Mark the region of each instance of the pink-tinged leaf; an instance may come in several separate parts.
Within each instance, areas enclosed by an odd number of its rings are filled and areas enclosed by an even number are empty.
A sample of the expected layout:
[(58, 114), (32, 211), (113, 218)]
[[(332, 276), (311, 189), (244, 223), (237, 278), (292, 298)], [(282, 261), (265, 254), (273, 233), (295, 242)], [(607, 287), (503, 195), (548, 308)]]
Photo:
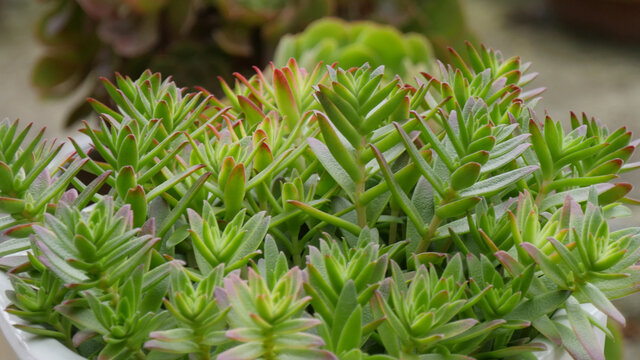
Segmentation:
[(316, 335), (308, 333), (302, 332), (291, 334), (279, 337), (275, 342), (274, 340), (275, 345), (285, 348), (315, 348), (320, 347), (325, 345), (324, 340), (320, 337)]
[[(567, 196), (571, 196), (575, 202), (582, 203), (588, 200), (591, 187), (587, 188), (579, 188), (561, 192), (552, 195), (548, 195), (542, 202), (539, 207), (539, 211), (549, 210), (550, 208), (562, 205), (565, 201)], [(605, 183), (603, 184), (598, 184), (594, 186), (598, 194), (601, 194), (614, 188), (615, 184)]]
[(149, 334), (149, 338), (164, 341), (186, 341), (193, 336), (193, 332), (191, 329), (177, 328), (169, 330), (161, 331), (154, 331)]
[(509, 320), (505, 322), (507, 323), (501, 324), (501, 328), (509, 329), (510, 330), (519, 330), (527, 328), (531, 326), (533, 324), (529, 321), (523, 320)]
[[(127, 228), (131, 227), (133, 223), (133, 213), (131, 209), (131, 205), (130, 204), (126, 204), (121, 207), (118, 210), (113, 217), (125, 219), (124, 220)], [(110, 202), (113, 199), (109, 197), (105, 197), (105, 199), (109, 199)]]
[(508, 253), (504, 251), (500, 250), (493, 255), (498, 259), (498, 260), (508, 271), (512, 276), (518, 275), (524, 272), (525, 268), (519, 261), (514, 258)]
[(613, 187), (599, 194), (598, 199), (600, 205), (606, 205), (617, 201), (622, 198), (630, 192), (632, 188), (632, 185), (627, 183), (616, 183)]
[(592, 284), (587, 282), (580, 286), (580, 292), (586, 296), (597, 308), (624, 327), (626, 325), (626, 321), (624, 317), (620, 312), (611, 302), (602, 291)]
[(157, 350), (165, 353), (182, 354), (195, 353), (201, 350), (195, 342), (185, 339), (181, 341), (173, 341), (151, 340), (147, 341), (143, 346), (145, 349), (153, 350)]
[(550, 318), (550, 317), (545, 315), (538, 318), (532, 322), (533, 327), (537, 330), (548, 339), (558, 346), (562, 346), (562, 339), (560, 334), (554, 322)]
[(582, 271), (579, 265), (579, 261), (576, 258), (566, 246), (554, 238), (549, 236), (547, 239), (552, 245), (556, 251), (557, 255), (561, 258), (563, 262), (569, 266), (572, 271), (576, 274), (580, 274)]
[(142, 226), (140, 230), (140, 235), (148, 235), (155, 236), (156, 230), (156, 223), (155, 218), (149, 218)]
[(603, 351), (600, 347), (592, 326), (588, 318), (585, 314), (577, 301), (572, 297), (568, 298), (566, 303), (567, 315), (568, 318), (574, 333), (578, 340), (582, 345), (584, 349), (589, 355), (592, 360), (605, 360)]
[(38, 259), (48, 268), (58, 276), (66, 283), (75, 283), (89, 280), (85, 274), (71, 266), (57, 255), (47, 246), (41, 241), (37, 239), (36, 244), (44, 255), (40, 256)]
[(72, 340), (74, 347), (78, 347), (86, 341), (91, 339), (98, 335), (98, 333), (94, 331), (86, 329), (84, 329), (79, 331), (73, 336)]
[(266, 142), (261, 142), (256, 151), (256, 154), (253, 161), (253, 166), (256, 171), (260, 172), (267, 168), (273, 161), (273, 155), (271, 150), (269, 146)]
[(552, 262), (547, 255), (546, 255), (539, 249), (535, 245), (528, 243), (522, 243), (520, 246), (524, 248), (534, 260), (548, 278), (560, 286), (565, 289), (568, 287), (568, 282), (569, 280), (567, 276), (560, 268), (560, 267)]
[(263, 339), (264, 336), (261, 329), (257, 328), (239, 328), (237, 329), (231, 329), (226, 332), (226, 336), (227, 338), (241, 342), (259, 341)]
[(561, 323), (556, 323), (557, 328), (560, 335), (562, 339), (562, 345), (565, 350), (570, 354), (572, 358), (577, 359), (593, 360), (590, 355), (583, 346), (578, 339), (575, 334), (573, 330), (567, 326)]
[(622, 159), (616, 158), (618, 159), (613, 159), (606, 162), (600, 165), (586, 174), (585, 176), (594, 176), (612, 174), (617, 174), (622, 167), (624, 163)]
[(266, 116), (261, 109), (248, 98), (244, 96), (240, 95), (237, 98), (240, 106), (245, 115), (245, 118), (250, 126), (251, 128), (261, 122)]
[(68, 205), (72, 204), (77, 198), (78, 197), (78, 193), (76, 189), (72, 189), (63, 193), (61, 197), (60, 198), (59, 203), (64, 203)]
[(456, 336), (461, 334), (470, 329), (478, 323), (478, 320), (474, 319), (463, 319), (448, 323), (433, 330), (429, 335), (434, 335), (438, 334), (443, 336), (443, 338), (448, 338)]
[(232, 348), (218, 355), (217, 360), (252, 360), (258, 358), (263, 355), (264, 351), (262, 343), (247, 343)]
[[(26, 267), (30, 269), (31, 265), (28, 256), (18, 255), (10, 256), (6, 256), (7, 254), (4, 247), (0, 247), (1, 251), (0, 252), (0, 269), (1, 269), (10, 273), (19, 273), (20, 271), (15, 271), (12, 269), (22, 269)], [(27, 239), (10, 239), (12, 240), (7, 240), (1, 243), (0, 246), (8, 242), (6, 241), (18, 240), (23, 245), (16, 248), (15, 252), (25, 250), (30, 247), (29, 240)], [(33, 259), (36, 261), (38, 259)]]
[(540, 87), (525, 92), (521, 94), (520, 98), (525, 101), (527, 101), (536, 97), (540, 95), (545, 92), (548, 89), (544, 87)]
[(33, 233), (32, 225), (35, 223), (28, 223), (26, 224), (22, 224), (13, 226), (9, 228), (4, 232), (2, 233), (3, 235), (15, 238), (23, 238), (27, 237), (31, 234)]
[(273, 80), (276, 104), (281, 112), (286, 118), (286, 123), (289, 130), (294, 129), (299, 120), (299, 115), (295, 97), (288, 81), (285, 75), (281, 70), (276, 68), (273, 72)]

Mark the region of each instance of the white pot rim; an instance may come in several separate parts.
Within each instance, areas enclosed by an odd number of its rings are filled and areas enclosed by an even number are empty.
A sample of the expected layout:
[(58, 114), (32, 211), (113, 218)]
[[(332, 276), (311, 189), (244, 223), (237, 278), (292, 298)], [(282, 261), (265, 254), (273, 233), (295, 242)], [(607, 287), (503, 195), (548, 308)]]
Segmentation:
[(19, 360), (87, 360), (66, 347), (56, 339), (39, 336), (25, 332), (15, 328), (13, 324), (29, 324), (20, 318), (3, 310), (12, 303), (7, 296), (5, 291), (13, 289), (7, 273), (0, 271), (0, 328), (5, 338)]

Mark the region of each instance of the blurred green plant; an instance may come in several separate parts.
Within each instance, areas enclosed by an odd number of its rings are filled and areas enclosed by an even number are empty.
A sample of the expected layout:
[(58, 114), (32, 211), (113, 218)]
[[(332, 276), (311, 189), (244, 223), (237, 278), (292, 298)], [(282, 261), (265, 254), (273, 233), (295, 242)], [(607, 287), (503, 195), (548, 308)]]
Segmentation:
[[(467, 46), (467, 61), (452, 50), (453, 65), (444, 65), (406, 84), (401, 77), (384, 78), (385, 68), (324, 66), (302, 69), (293, 58), (284, 67), (273, 66), (250, 77), (236, 74), (234, 83), (221, 82), (224, 98), (203, 90), (191, 93), (148, 71), (135, 80), (118, 75), (115, 81), (102, 80), (115, 106), (91, 99), (90, 104), (101, 116), (99, 124), (82, 129), (90, 144), (70, 140), (75, 151), (50, 164), (58, 149), (42, 142), (40, 134), (29, 142), (17, 123), (3, 122), (0, 131), (0, 169), (6, 173), (0, 186), (1, 268), (7, 271), (13, 285), (8, 311), (30, 322), (19, 329), (55, 338), (88, 359), (343, 359), (352, 360), (533, 358), (547, 346), (535, 339), (545, 338), (577, 359), (605, 359), (605, 350), (595, 337), (598, 331), (614, 335), (583, 306), (589, 303), (621, 326), (626, 321), (611, 301), (640, 290), (640, 227), (610, 230), (610, 219), (631, 215), (630, 184), (617, 182), (618, 174), (640, 168), (629, 160), (638, 143), (625, 128), (610, 131), (596, 121), (572, 115), (570, 131), (549, 117), (539, 122), (533, 110), (542, 89), (525, 89), (535, 77), (518, 57), (504, 58), (498, 51)], [(90, 183), (76, 175), (80, 168), (96, 177)], [(93, 148), (101, 158), (87, 156)]]
[[(127, 75), (137, 75), (149, 68), (173, 75), (176, 80), (187, 86), (203, 86), (218, 93), (218, 75), (235, 72), (248, 73), (255, 66), (265, 66), (270, 60), (281, 37), (286, 34), (302, 31), (309, 23), (326, 16), (334, 16), (350, 20), (373, 20), (394, 26), (403, 31), (417, 32), (436, 39), (438, 56), (447, 56), (446, 46), (460, 46), (464, 40), (474, 40), (465, 24), (463, 14), (457, 1), (443, 0), (389, 2), (385, 1), (302, 0), (252, 1), (213, 0), (118, 0), (114, 1), (88, 0), (57, 0), (49, 2), (36, 27), (36, 37), (47, 49), (33, 69), (32, 82), (44, 96), (64, 96), (86, 82), (90, 97), (105, 101), (109, 96), (100, 85), (92, 80), (95, 76), (106, 76), (112, 80), (115, 72)], [(82, 119), (90, 113), (90, 107), (83, 102), (68, 117), (68, 124)]]
[(275, 51), (274, 61), (277, 66), (284, 66), (290, 58), (296, 58), (300, 66), (310, 68), (322, 61), (328, 64), (338, 63), (340, 67), (346, 68), (357, 67), (368, 62), (374, 68), (384, 64), (386, 68), (385, 75), (390, 78), (396, 75), (406, 78), (417, 75), (422, 71), (426, 71), (435, 63), (431, 46), (426, 37), (417, 33), (403, 34), (395, 28), (391, 26), (362, 21), (350, 23), (336, 18), (325, 18), (311, 23), (302, 33), (295, 35), (284, 35)]

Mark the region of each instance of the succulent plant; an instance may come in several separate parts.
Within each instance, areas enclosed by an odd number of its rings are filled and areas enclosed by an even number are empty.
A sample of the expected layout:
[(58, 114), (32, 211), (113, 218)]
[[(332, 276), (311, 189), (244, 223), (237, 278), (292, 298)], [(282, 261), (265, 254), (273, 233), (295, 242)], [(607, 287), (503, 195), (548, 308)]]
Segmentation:
[(317, 336), (305, 331), (318, 325), (319, 320), (304, 316), (303, 311), (310, 301), (310, 297), (302, 296), (302, 271), (298, 268), (293, 268), (281, 276), (270, 286), (263, 277), (257, 274), (253, 269), (249, 268), (248, 280), (244, 281), (240, 277), (233, 275), (226, 279), (224, 289), (220, 296), (222, 302), (230, 305), (229, 326), (226, 336), (239, 344), (220, 354), (217, 359), (260, 358), (268, 359), (293, 358), (336, 359), (331, 353), (317, 349), (325, 343)]
[[(230, 308), (229, 306), (221, 306), (215, 296), (215, 288), (221, 286), (224, 273), (224, 265), (218, 266), (199, 282), (194, 290), (192, 282), (184, 268), (176, 263), (171, 272), (171, 287), (169, 291), (169, 298), (164, 300), (165, 307), (175, 320), (178, 326), (165, 330), (149, 333), (150, 340), (145, 343), (144, 347), (161, 353), (184, 354), (195, 354), (200, 358), (209, 358), (213, 347), (226, 343), (230, 340), (225, 336), (226, 330), (226, 316)], [(193, 339), (193, 341), (184, 341), (187, 339)]]
[(284, 66), (290, 58), (296, 58), (300, 67), (310, 68), (321, 61), (331, 64), (335, 62), (341, 67), (345, 68), (356, 67), (366, 63), (375, 68), (381, 65), (385, 65), (387, 78), (399, 75), (404, 78), (409, 78), (413, 75), (419, 75), (419, 71), (426, 71), (434, 62), (431, 46), (426, 37), (417, 33), (403, 34), (394, 27), (365, 21), (351, 23), (337, 18), (325, 18), (311, 23), (302, 33), (295, 35), (284, 35), (275, 51), (274, 61), (277, 66)]
[(7, 119), (0, 121), (0, 135), (2, 139), (0, 155), (0, 211), (11, 216), (0, 224), (0, 230), (10, 233), (12, 237), (25, 237), (31, 230), (32, 221), (42, 220), (49, 203), (58, 201), (63, 191), (82, 167), (86, 160), (76, 160), (71, 166), (61, 167), (71, 159), (64, 159), (63, 164), (53, 163), (64, 144), (43, 140), (44, 129), (32, 138), (28, 137), (32, 124), (19, 131), (19, 125), (17, 121), (11, 122)]
[[(90, 100), (102, 121), (82, 130), (91, 140), (87, 147), (73, 140), (75, 151), (55, 165), (40, 135), (20, 149), (19, 124), (3, 122), (0, 154), (5, 174), (0, 192), (2, 234), (0, 266), (8, 272), (13, 286), (8, 311), (30, 322), (20, 329), (55, 338), (85, 357), (103, 359), (306, 359), (535, 359), (535, 353), (547, 347), (540, 339), (547, 339), (578, 359), (605, 359), (595, 331), (611, 333), (582, 308), (588, 302), (619, 324), (625, 319), (610, 301), (639, 290), (640, 233), (636, 227), (610, 230), (609, 219), (629, 215), (631, 184), (617, 182), (617, 175), (640, 167), (629, 160), (637, 144), (625, 128), (609, 131), (597, 121), (571, 115), (571, 131), (549, 118), (539, 122), (533, 109), (541, 89), (524, 90), (535, 76), (518, 57), (506, 58), (492, 49), (467, 46), (467, 61), (452, 50), (453, 61), (407, 85), (400, 77), (385, 79), (384, 68), (321, 66), (306, 71), (293, 60), (248, 77), (236, 73), (234, 83), (221, 82), (224, 98), (202, 91), (191, 93), (148, 71), (137, 80), (117, 75), (116, 82), (102, 81), (116, 106)], [(76, 175), (79, 169), (95, 175), (91, 182)], [(557, 320), (560, 312), (565, 312), (568, 324)]]
[[(438, 54), (446, 56), (446, 46), (459, 45), (465, 40), (472, 40), (458, 2), (449, 0), (411, 1), (392, 3), (384, 1), (305, 0), (261, 1), (205, 0), (117, 0), (113, 1), (87, 0), (56, 0), (47, 4), (44, 13), (36, 25), (36, 36), (46, 49), (45, 54), (37, 62), (32, 73), (32, 82), (44, 96), (64, 96), (76, 88), (88, 78), (92, 80), (95, 75), (109, 77), (112, 81), (114, 72), (134, 76), (149, 68), (172, 75), (184, 86), (203, 86), (213, 91), (219, 91), (217, 76), (230, 74), (235, 71), (247, 74), (254, 65), (264, 67), (272, 57), (279, 40), (284, 34), (302, 31), (309, 23), (325, 16), (334, 16), (350, 20), (372, 20), (396, 26), (403, 31), (411, 31), (435, 36), (440, 47)], [(91, 108), (83, 102), (69, 116), (67, 122), (75, 122), (89, 115)], [(109, 96), (99, 83), (89, 83), (90, 96), (106, 101)]]

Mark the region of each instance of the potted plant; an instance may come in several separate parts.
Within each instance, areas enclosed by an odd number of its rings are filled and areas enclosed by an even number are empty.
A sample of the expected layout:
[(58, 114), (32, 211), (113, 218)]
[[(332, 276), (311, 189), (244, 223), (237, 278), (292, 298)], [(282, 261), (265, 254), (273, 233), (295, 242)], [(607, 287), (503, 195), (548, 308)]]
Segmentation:
[[(437, 73), (425, 74), (412, 85), (399, 78), (383, 80), (383, 68), (298, 67), (295, 61), (249, 78), (237, 74), (234, 85), (222, 84), (226, 97), (187, 92), (168, 79), (147, 71), (137, 80), (119, 76), (116, 83), (102, 81), (117, 107), (90, 100), (102, 121), (81, 131), (91, 139), (88, 148), (69, 138), (75, 149), (60, 165), (46, 169), (61, 147), (42, 140), (42, 131), (31, 141), (17, 123), (0, 124), (0, 209), (7, 214), (2, 220), (1, 264), (11, 283), (7, 312), (24, 320), (18, 331), (54, 338), (82, 357), (102, 359), (461, 359), (536, 358), (538, 353), (554, 345), (576, 359), (604, 359), (597, 332), (609, 333), (589, 304), (613, 321), (624, 324), (624, 318), (609, 300), (637, 291), (640, 238), (637, 227), (611, 232), (607, 220), (628, 214), (630, 184), (615, 182), (618, 174), (639, 167), (628, 161), (636, 144), (624, 128), (611, 132), (594, 120), (572, 115), (570, 131), (549, 117), (540, 122), (532, 110), (540, 90), (523, 90), (535, 76), (518, 57), (504, 59), (497, 51), (468, 47), (467, 62), (453, 51), (454, 65), (442, 65)], [(84, 182), (75, 175), (82, 169), (96, 176)]]

